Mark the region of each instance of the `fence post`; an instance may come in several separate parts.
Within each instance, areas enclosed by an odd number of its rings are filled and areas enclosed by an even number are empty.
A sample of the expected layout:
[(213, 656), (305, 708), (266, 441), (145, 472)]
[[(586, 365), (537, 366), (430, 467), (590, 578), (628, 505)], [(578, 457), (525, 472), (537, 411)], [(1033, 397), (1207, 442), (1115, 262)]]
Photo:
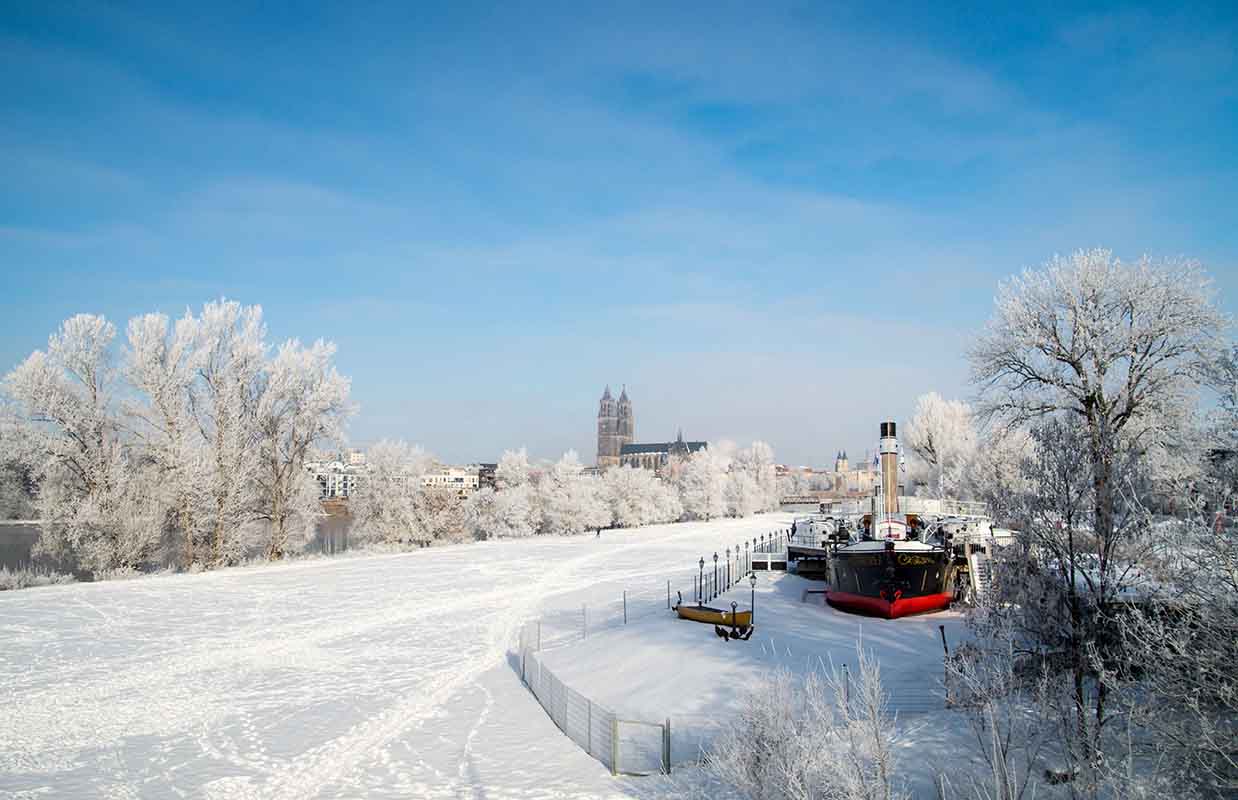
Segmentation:
[(671, 609), (671, 585), (669, 579), (667, 582), (667, 606), (668, 610)]
[(849, 672), (847, 664), (843, 663), (844, 687), (844, 697), (845, 703), (849, 708), (850, 698), (850, 689)]
[(670, 718), (667, 716), (663, 730), (663, 764), (665, 774), (671, 775), (671, 727)]
[(612, 717), (611, 724), (611, 739), (612, 749), (611, 756), (612, 760), (611, 767), (612, 775), (618, 775), (619, 769), (619, 723), (617, 717)]

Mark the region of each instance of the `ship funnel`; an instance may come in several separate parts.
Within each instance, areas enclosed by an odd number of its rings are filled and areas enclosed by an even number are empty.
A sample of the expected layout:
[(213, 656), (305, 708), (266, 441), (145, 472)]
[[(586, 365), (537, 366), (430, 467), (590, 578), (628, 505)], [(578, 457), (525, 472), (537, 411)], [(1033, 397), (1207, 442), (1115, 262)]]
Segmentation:
[(880, 436), (879, 447), (882, 488), (885, 511), (888, 515), (898, 514), (898, 448), (896, 434), (896, 425), (894, 421), (885, 421), (880, 423)]

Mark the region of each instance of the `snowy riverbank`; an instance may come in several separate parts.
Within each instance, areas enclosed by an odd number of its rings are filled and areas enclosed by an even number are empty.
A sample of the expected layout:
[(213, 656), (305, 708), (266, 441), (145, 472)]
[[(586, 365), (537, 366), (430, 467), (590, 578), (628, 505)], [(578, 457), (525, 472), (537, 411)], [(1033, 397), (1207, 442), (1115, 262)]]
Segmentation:
[(639, 784), (616, 779), (562, 736), (522, 685), (507, 658), (522, 620), (593, 609), (598, 630), (614, 623), (610, 610), (628, 589), (634, 619), (661, 613), (667, 579), (688, 574), (699, 557), (790, 523), (789, 515), (772, 514), (746, 519), (669, 525), (577, 537), (544, 537), (427, 549), (412, 553), (319, 560), (208, 573), (51, 587), (0, 595), (0, 770), (0, 795), (44, 792), (47, 796), (348, 797), (622, 797), (643, 791)]

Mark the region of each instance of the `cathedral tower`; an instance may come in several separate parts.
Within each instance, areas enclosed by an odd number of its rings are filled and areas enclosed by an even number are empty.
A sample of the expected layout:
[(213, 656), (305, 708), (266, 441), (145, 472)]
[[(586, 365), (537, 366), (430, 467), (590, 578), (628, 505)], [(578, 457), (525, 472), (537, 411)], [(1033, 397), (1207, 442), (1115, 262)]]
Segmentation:
[(618, 403), (618, 416), (617, 433), (619, 441), (620, 450), (623, 445), (633, 443), (635, 439), (635, 420), (631, 402), (627, 395), (625, 386), (622, 391)]
[(619, 426), (618, 407), (607, 386), (600, 400), (597, 422), (597, 456), (596, 463), (599, 468), (605, 468), (619, 464), (620, 441), (618, 431)]

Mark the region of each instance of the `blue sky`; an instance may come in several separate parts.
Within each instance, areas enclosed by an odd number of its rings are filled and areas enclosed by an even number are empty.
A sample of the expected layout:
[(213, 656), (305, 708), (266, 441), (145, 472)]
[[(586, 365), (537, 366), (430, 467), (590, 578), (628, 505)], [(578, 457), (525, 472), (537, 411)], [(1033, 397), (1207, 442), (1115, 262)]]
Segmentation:
[(572, 446), (592, 459), (595, 404), (604, 384), (627, 385), (636, 405), (638, 438), (766, 438), (788, 462), (825, 464), (836, 450), (871, 447), (879, 417), (906, 418), (923, 390), (968, 397), (962, 349), (989, 313), (998, 279), (1079, 246), (1200, 259), (1215, 279), (1226, 310), (1238, 310), (1238, 21), (1234, 6), (1040, 5), (1032, 11), (935, 4), (577, 4), (264, 4), (4, 3), (0, 8), (0, 367), (10, 369), (71, 313), (99, 312), (118, 322), (151, 309), (175, 315), (219, 296), (264, 306), (272, 338), (333, 339), (360, 406), (352, 439), (408, 438), (451, 460), (492, 459), (509, 446), (550, 457)]

